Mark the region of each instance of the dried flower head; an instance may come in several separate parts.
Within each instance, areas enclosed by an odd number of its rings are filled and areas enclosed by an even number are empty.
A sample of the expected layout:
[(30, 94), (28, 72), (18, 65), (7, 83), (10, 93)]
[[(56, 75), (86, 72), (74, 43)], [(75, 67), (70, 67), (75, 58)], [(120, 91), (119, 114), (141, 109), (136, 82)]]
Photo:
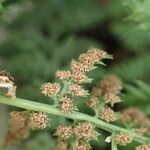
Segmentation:
[(56, 96), (59, 92), (61, 87), (60, 86), (58, 83), (47, 83), (43, 85), (42, 84), (41, 90), (42, 88), (42, 93), (46, 96), (53, 97), (51, 96)]
[(69, 89), (70, 93), (74, 96), (85, 96), (86, 92), (81, 86), (76, 84), (71, 84), (73, 85), (70, 85)]
[(82, 122), (84, 123), (79, 123), (79, 124), (75, 126), (73, 130), (75, 135), (78, 137), (76, 138), (81, 138), (82, 139), (83, 138), (87, 140), (91, 140), (91, 139), (95, 138), (96, 134), (96, 131), (95, 133), (94, 128), (92, 124), (87, 122)]
[(93, 108), (97, 106), (98, 106), (99, 102), (99, 99), (97, 97), (91, 96), (93, 97), (90, 97), (88, 101), (86, 103), (88, 107)]
[(112, 108), (116, 102), (117, 103), (121, 101), (119, 96), (116, 95), (112, 93), (106, 93), (104, 96), (104, 100), (107, 105), (108, 102), (111, 106)]
[(113, 122), (117, 119), (114, 111), (110, 108), (102, 108), (100, 111), (100, 119), (105, 120), (107, 122)]
[(134, 107), (131, 107), (126, 109), (122, 112), (121, 119), (122, 121), (128, 123), (128, 122), (132, 122), (133, 124), (133, 122), (137, 124), (141, 124), (145, 119), (145, 115), (144, 112), (139, 109)]
[(60, 125), (57, 129), (56, 133), (54, 134), (57, 136), (61, 139), (65, 140), (69, 138), (73, 135), (73, 131), (71, 127), (70, 126)]
[(68, 150), (68, 145), (67, 141), (63, 140), (58, 140), (57, 145), (58, 150)]
[(86, 73), (90, 71), (93, 67), (95, 63), (97, 63), (102, 59), (107, 58), (108, 54), (105, 52), (95, 48), (93, 49), (89, 49), (87, 52), (80, 55), (78, 61), (72, 61), (71, 68), (72, 76), (71, 76), (73, 81), (76, 83), (81, 84), (87, 82), (87, 78)]
[(49, 120), (46, 114), (41, 112), (34, 112), (30, 114), (28, 121), (28, 125), (32, 130), (39, 129), (43, 129), (47, 127), (48, 126), (48, 122)]
[(74, 107), (73, 100), (70, 100), (72, 99), (68, 96), (67, 95), (63, 96), (60, 100), (60, 107), (63, 112), (69, 113), (74, 111)]
[(82, 84), (87, 82), (87, 76), (84, 74), (80, 72), (73, 72), (71, 76), (71, 78), (74, 82), (78, 84)]
[(143, 144), (138, 146), (137, 146), (135, 150), (150, 150), (150, 144)]
[(91, 67), (90, 69), (90, 66), (85, 63), (78, 62), (73, 60), (71, 64), (71, 69), (73, 73), (77, 73), (76, 72), (85, 74), (85, 73), (90, 71)]
[(63, 79), (67, 79), (71, 77), (71, 73), (69, 71), (65, 71), (57, 70), (57, 72), (55, 74), (56, 78), (63, 80)]
[(131, 143), (133, 139), (132, 140), (132, 136), (131, 138), (128, 134), (122, 133), (120, 133), (116, 135), (115, 140), (117, 144), (124, 145)]
[(90, 142), (86, 142), (82, 140), (80, 140), (76, 141), (73, 145), (73, 150), (91, 150), (92, 148), (90, 144), (88, 143)]
[(93, 48), (89, 49), (86, 53), (81, 54), (79, 57), (79, 61), (83, 63), (85, 63), (90, 67), (94, 65), (96, 63), (97, 63), (102, 59), (106, 58), (108, 55), (107, 53), (99, 49), (95, 48)]

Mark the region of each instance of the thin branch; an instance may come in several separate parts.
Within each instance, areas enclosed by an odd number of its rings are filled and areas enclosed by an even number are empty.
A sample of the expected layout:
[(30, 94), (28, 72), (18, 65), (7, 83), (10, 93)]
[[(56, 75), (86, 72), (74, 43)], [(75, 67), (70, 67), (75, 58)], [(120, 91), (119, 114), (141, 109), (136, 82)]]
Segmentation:
[(2, 97), (0, 97), (0, 104), (4, 104), (21, 108), (34, 111), (44, 112), (48, 114), (51, 114), (60, 116), (75, 120), (79, 120), (86, 121), (90, 122), (96, 125), (97, 127), (109, 132), (113, 133), (114, 132), (123, 132), (128, 134), (134, 138), (134, 139), (140, 143), (144, 143), (150, 140), (148, 137), (141, 136), (137, 134), (132, 131), (125, 129), (109, 123), (107, 123), (101, 120), (89, 115), (78, 112), (68, 113), (64, 113), (58, 109), (51, 106), (50, 105), (41, 103), (35, 102), (32, 101), (19, 98), (17, 98), (14, 100), (10, 98)]

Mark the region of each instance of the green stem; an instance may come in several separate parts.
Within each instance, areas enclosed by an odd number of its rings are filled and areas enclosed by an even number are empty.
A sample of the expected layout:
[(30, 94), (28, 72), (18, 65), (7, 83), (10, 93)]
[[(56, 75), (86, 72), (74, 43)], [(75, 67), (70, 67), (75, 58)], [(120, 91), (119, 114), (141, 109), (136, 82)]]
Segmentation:
[(111, 150), (118, 150), (117, 145), (115, 141), (115, 134), (113, 132), (111, 139)]
[(16, 100), (10, 99), (12, 98), (0, 97), (0, 104), (4, 104), (12, 106), (18, 107), (29, 110), (43, 112), (49, 114), (51, 114), (60, 116), (75, 120), (79, 120), (86, 121), (90, 122), (94, 124), (99, 128), (104, 129), (104, 130), (112, 133), (115, 132), (123, 132), (128, 134), (134, 138), (137, 141), (141, 143), (144, 143), (150, 140), (149, 138), (142, 136), (141, 136), (137, 134), (132, 131), (128, 130), (125, 129), (109, 123), (107, 123), (92, 116), (78, 112), (68, 113), (64, 113), (58, 109), (53, 107), (54, 106), (47, 105), (49, 104), (44, 104), (27, 100), (19, 98), (16, 98)]

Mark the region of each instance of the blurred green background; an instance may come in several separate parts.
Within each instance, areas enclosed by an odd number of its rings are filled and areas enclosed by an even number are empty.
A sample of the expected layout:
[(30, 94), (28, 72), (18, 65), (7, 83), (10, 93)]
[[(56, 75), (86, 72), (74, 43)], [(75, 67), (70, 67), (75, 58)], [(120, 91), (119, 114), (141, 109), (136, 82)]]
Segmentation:
[[(123, 93), (124, 105), (120, 107), (131, 106), (136, 106), (140, 107), (145, 111), (147, 115), (150, 115), (150, 105), (149, 101), (150, 95), (150, 87), (149, 83), (150, 79), (150, 15), (150, 0), (65, 0), (0, 0), (0, 70), (4, 69), (10, 72), (14, 76), (17, 87), (17, 96), (20, 97), (45, 103), (49, 103), (48, 98), (43, 96), (40, 89), (41, 84), (45, 82), (54, 80), (54, 74), (57, 69), (69, 69), (71, 60), (72, 58), (76, 58), (80, 53), (84, 52), (91, 47), (96, 47), (105, 50), (114, 56), (114, 59), (106, 61), (107, 67), (101, 67), (89, 75), (94, 78), (94, 84), (104, 76), (107, 74), (112, 73), (120, 76), (125, 83)], [(24, 148), (17, 146), (11, 146), (10, 149), (29, 150), (40, 150), (42, 147), (44, 150), (55, 149), (53, 140), (49, 131), (45, 131), (45, 135), (43, 132), (34, 133), (27, 141), (23, 142)], [(4, 119), (0, 123), (0, 136), (5, 135), (3, 127), (7, 128), (7, 117), (8, 110), (6, 107), (0, 106), (0, 117)], [(94, 143), (95, 147), (100, 147), (104, 150), (111, 148), (103, 142), (102, 143), (103, 136), (100, 137), (100, 142)], [(53, 130), (55, 125), (52, 125), (50, 130)], [(9, 147), (3, 148), (1, 150), (9, 149)], [(122, 147), (119, 149), (127, 149), (127, 147)], [(43, 144), (45, 145), (44, 149)]]

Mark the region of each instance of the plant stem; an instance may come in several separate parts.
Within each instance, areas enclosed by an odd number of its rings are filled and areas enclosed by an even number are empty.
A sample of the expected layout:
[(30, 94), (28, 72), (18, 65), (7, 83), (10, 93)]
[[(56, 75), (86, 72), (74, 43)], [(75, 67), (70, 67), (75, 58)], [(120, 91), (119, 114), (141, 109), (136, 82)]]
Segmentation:
[(109, 132), (113, 133), (114, 132), (123, 132), (128, 134), (134, 138), (134, 139), (140, 143), (144, 143), (150, 140), (149, 138), (142, 136), (141, 136), (137, 134), (132, 131), (125, 129), (109, 123), (107, 123), (101, 120), (89, 115), (78, 112), (68, 113), (64, 113), (58, 109), (53, 107), (47, 104), (46, 104), (35, 102), (32, 101), (19, 98), (17, 98), (14, 100), (10, 98), (2, 97), (1, 95), (0, 100), (0, 104), (4, 104), (21, 108), (34, 111), (44, 112), (44, 113), (56, 115), (64, 117), (75, 120), (79, 120), (86, 121), (90, 122), (96, 125), (97, 127)]

